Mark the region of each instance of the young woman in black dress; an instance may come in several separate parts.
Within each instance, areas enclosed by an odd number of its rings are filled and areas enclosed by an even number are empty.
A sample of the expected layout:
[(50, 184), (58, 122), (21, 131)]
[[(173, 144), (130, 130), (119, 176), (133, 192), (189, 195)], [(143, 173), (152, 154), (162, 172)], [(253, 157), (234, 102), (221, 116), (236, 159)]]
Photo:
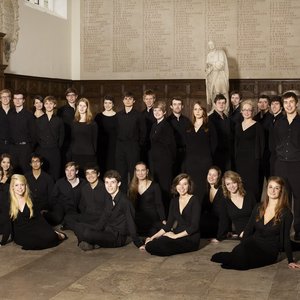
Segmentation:
[[(272, 264), (276, 262), (280, 251), (284, 250), (287, 256), (289, 268), (300, 268), (300, 264), (295, 264), (292, 253), (292, 247), (290, 239), (290, 231), (293, 218), (292, 214), (289, 208), (288, 197), (283, 179), (279, 177), (270, 177), (267, 186), (267, 194), (263, 202), (257, 205), (253, 211), (250, 219), (244, 231), (243, 239), (240, 244), (235, 247), (231, 252), (222, 252), (214, 254), (211, 260), (222, 264), (221, 268), (243, 270), (261, 267)], [(295, 242), (293, 245), (297, 245)], [(298, 248), (299, 251), (299, 243)]]
[(34, 212), (34, 209), (32, 201), (30, 197), (30, 193), (26, 178), (22, 175), (14, 174), (11, 179), (9, 192), (10, 196), (10, 217), (13, 222), (13, 239), (15, 243), (21, 246), (25, 250), (36, 250), (54, 247), (67, 238), (65, 234), (54, 230), (52, 228), (38, 212)]
[(218, 232), (219, 216), (220, 216), (224, 198), (221, 182), (221, 178), (222, 174), (220, 168), (216, 166), (209, 167), (209, 170), (207, 176), (207, 192), (203, 200), (202, 205), (202, 211), (200, 223), (200, 232), (202, 238), (212, 238), (211, 242), (216, 242), (217, 232)]
[(128, 192), (129, 198), (133, 203), (135, 207), (135, 222), (137, 227), (137, 231), (139, 235), (143, 236), (147, 236), (155, 234), (159, 230), (163, 224), (166, 224), (166, 220), (165, 215), (160, 188), (158, 184), (153, 181), (149, 178), (149, 171), (145, 163), (141, 162), (136, 164), (134, 173), (133, 178), (130, 183)]
[(114, 110), (114, 100), (112, 96), (108, 95), (104, 97), (103, 105), (104, 109), (103, 113), (98, 113), (95, 117), (95, 121), (98, 127), (98, 141), (97, 154), (98, 160), (100, 167), (100, 173), (103, 174), (108, 170), (115, 169), (115, 153), (116, 145), (117, 123), (116, 113)]
[(257, 202), (261, 201), (260, 200), (259, 187), (259, 173), (260, 163), (263, 155), (264, 149), (264, 132), (262, 126), (252, 118), (254, 114), (254, 106), (251, 100), (247, 100), (241, 103), (241, 111), (243, 118), (242, 123), (237, 123), (235, 130), (235, 162), (236, 170), (241, 176), (243, 180), (246, 190), (251, 190), (255, 197)]
[(33, 101), (34, 111), (33, 113), (36, 119), (42, 116), (43, 114), (44, 116), (44, 108), (43, 101), (43, 97), (39, 95), (37, 95), (33, 97)]
[(200, 221), (201, 207), (199, 198), (193, 195), (193, 184), (189, 175), (182, 173), (175, 177), (172, 186), (172, 193), (177, 195), (171, 202), (167, 223), (154, 235), (146, 239), (145, 247), (146, 251), (153, 255), (163, 256), (167, 256), (194, 251), (198, 250), (200, 239), (199, 225)]
[(10, 179), (13, 173), (12, 159), (10, 154), (6, 153), (3, 153), (0, 158), (0, 166), (2, 167), (3, 171), (3, 175), (1, 181), (1, 183), (5, 183), (9, 184), (10, 183)]
[(201, 202), (202, 201), (207, 187), (206, 178), (209, 168), (212, 164), (212, 156), (216, 148), (217, 144), (217, 134), (214, 126), (208, 119), (206, 108), (199, 102), (195, 102), (193, 109), (193, 127), (187, 131), (186, 136), (186, 155), (184, 164), (184, 168), (185, 172), (189, 174), (195, 184), (194, 194), (198, 196)]
[(96, 123), (93, 121), (93, 117), (90, 109), (90, 105), (89, 100), (85, 98), (81, 98), (78, 102), (76, 109), (73, 123), (71, 129), (72, 133), (71, 148), (72, 156), (72, 160), (79, 164), (80, 170), (81, 175), (83, 175), (83, 170), (86, 164), (90, 162), (96, 163), (97, 161), (96, 157), (97, 143), (97, 139), (98, 131)]
[(233, 224), (235, 229), (236, 237), (242, 238), (243, 232), (246, 226), (251, 215), (253, 209), (256, 203), (255, 199), (252, 193), (245, 191), (242, 181), (241, 177), (238, 173), (231, 171), (226, 171), (222, 179), (222, 186), (224, 197), (224, 201), (222, 201), (222, 206), (220, 210), (219, 222), (218, 229), (217, 240), (221, 240), (225, 239), (230, 236), (231, 228), (231, 224)]

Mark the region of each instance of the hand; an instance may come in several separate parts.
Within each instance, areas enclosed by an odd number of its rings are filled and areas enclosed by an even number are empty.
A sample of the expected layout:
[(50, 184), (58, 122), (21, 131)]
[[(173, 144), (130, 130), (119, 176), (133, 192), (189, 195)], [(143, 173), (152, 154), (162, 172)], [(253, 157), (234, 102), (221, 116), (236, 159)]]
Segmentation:
[(239, 236), (241, 238), (243, 238), (244, 231), (242, 231)]
[(164, 220), (161, 222), (165, 225), (166, 224), (166, 220)]
[(209, 241), (212, 243), (219, 243), (220, 241), (214, 238)]
[(176, 239), (176, 237), (177, 239), (176, 234), (174, 234), (174, 233), (170, 231), (171, 232), (167, 232), (163, 235), (172, 239)]
[(147, 237), (145, 241), (145, 246), (148, 242), (152, 241), (152, 238), (151, 237)]
[(145, 248), (145, 245), (143, 245), (139, 247), (139, 250), (143, 251), (147, 250)]
[(293, 263), (289, 263), (288, 266), (290, 269), (300, 269), (300, 264), (299, 264), (292, 262)]

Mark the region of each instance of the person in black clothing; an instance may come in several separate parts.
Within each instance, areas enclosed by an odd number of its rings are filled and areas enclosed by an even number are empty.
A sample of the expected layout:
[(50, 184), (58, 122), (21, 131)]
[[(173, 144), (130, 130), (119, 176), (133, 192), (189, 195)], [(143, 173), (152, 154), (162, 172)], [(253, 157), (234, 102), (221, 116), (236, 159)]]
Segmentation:
[(58, 231), (54, 231), (50, 225), (46, 222), (39, 212), (35, 211), (30, 195), (30, 191), (26, 179), (23, 175), (13, 174), (9, 189), (10, 199), (10, 216), (13, 222), (13, 239), (15, 243), (21, 246), (25, 250), (39, 250), (54, 247), (67, 238), (65, 234)]
[(166, 103), (162, 101), (159, 101), (154, 104), (153, 108), (154, 116), (157, 122), (153, 124), (150, 135), (151, 146), (149, 155), (150, 169), (155, 181), (159, 184), (162, 192), (162, 197), (166, 213), (168, 212), (169, 205), (170, 199), (170, 190), (172, 182), (172, 177), (173, 165), (176, 154), (176, 143), (173, 130), (172, 128), (165, 118), (166, 110)]
[(100, 167), (100, 173), (103, 174), (108, 170), (115, 169), (115, 160), (116, 144), (117, 124), (117, 120), (116, 113), (113, 108), (114, 106), (114, 100), (112, 96), (106, 95), (103, 102), (104, 110), (102, 113), (98, 113), (95, 117), (95, 121), (98, 127), (98, 136), (97, 156)]
[(212, 238), (211, 242), (216, 242), (217, 233), (218, 233), (219, 218), (221, 214), (221, 210), (223, 206), (224, 197), (221, 182), (222, 173), (220, 168), (216, 166), (209, 167), (209, 170), (207, 176), (207, 180), (208, 188), (202, 203), (200, 223), (200, 232), (202, 238)]
[(244, 119), (243, 122), (236, 125), (235, 134), (235, 163), (237, 172), (241, 175), (247, 191), (252, 191), (257, 201), (260, 202), (260, 198), (261, 196), (259, 188), (259, 173), (261, 161), (264, 152), (265, 146), (264, 132), (262, 126), (252, 118), (254, 109), (254, 106), (251, 100), (246, 100), (241, 104), (241, 108), (242, 114)]
[(82, 177), (84, 173), (83, 171), (87, 163), (96, 163), (97, 161), (96, 155), (97, 147), (97, 141), (98, 131), (97, 124), (93, 121), (93, 117), (90, 109), (90, 105), (89, 100), (85, 98), (81, 98), (78, 102), (76, 109), (74, 120), (71, 127), (71, 135), (72, 133), (71, 142), (71, 146), (72, 160), (79, 164), (80, 170), (80, 174)]
[[(9, 184), (0, 182), (0, 234), (2, 235), (2, 238), (0, 242), (0, 246), (5, 245), (7, 242), (9, 238), (11, 231), (11, 221), (9, 215), (9, 209), (10, 205), (9, 200)], [(4, 172), (1, 166), (0, 169), (0, 180), (1, 182), (2, 177), (4, 173)]]
[(167, 120), (173, 128), (176, 144), (176, 154), (175, 161), (173, 165), (173, 178), (183, 171), (183, 164), (185, 156), (186, 145), (185, 136), (186, 131), (192, 126), (190, 119), (182, 114), (183, 107), (183, 100), (179, 97), (173, 97), (170, 107), (172, 111), (171, 115), (167, 116)]
[(292, 92), (287, 92), (282, 96), (284, 109), (286, 113), (286, 116), (280, 119), (275, 123), (274, 130), (274, 135), (276, 154), (275, 171), (275, 175), (282, 177), (286, 180), (290, 194), (293, 198), (295, 239), (300, 241), (300, 186), (299, 182), (300, 174), (300, 117), (297, 111), (298, 96)]
[(91, 250), (98, 247), (107, 247), (112, 248), (125, 246), (128, 235), (130, 235), (134, 243), (139, 249), (143, 244), (136, 232), (134, 221), (134, 209), (132, 203), (127, 198), (119, 189), (121, 182), (121, 178), (118, 172), (114, 170), (109, 170), (104, 175), (104, 179), (105, 187), (107, 192), (105, 200), (105, 209), (96, 225), (86, 225), (79, 230), (75, 231), (78, 239), (78, 245), (83, 251)]
[(220, 212), (217, 239), (219, 241), (226, 239), (227, 237), (231, 237), (231, 224), (234, 224), (235, 234), (232, 236), (240, 238), (243, 236), (243, 232), (246, 226), (251, 215), (253, 209), (256, 203), (255, 199), (251, 192), (249, 191), (246, 192), (243, 185), (241, 176), (237, 173), (232, 171), (227, 171), (223, 176), (222, 181), (222, 185), (223, 193), (225, 198), (222, 202)]
[(79, 202), (81, 195), (81, 189), (86, 184), (85, 180), (77, 177), (79, 166), (74, 162), (68, 162), (65, 167), (65, 177), (61, 178), (55, 183), (51, 197), (50, 204), (50, 210), (43, 212), (43, 215), (49, 224), (55, 226), (62, 223), (66, 215), (71, 214), (77, 214), (79, 210)]
[(78, 93), (76, 89), (71, 87), (66, 90), (65, 94), (67, 102), (64, 106), (60, 107), (57, 112), (57, 116), (61, 118), (64, 124), (65, 134), (63, 145), (61, 149), (62, 165), (64, 165), (71, 160), (70, 143), (71, 145), (71, 126), (73, 122), (74, 118), (76, 105), (76, 101), (78, 97)]
[(233, 142), (232, 133), (231, 128), (232, 128), (230, 119), (225, 114), (227, 100), (223, 94), (217, 94), (214, 100), (214, 109), (213, 113), (209, 117), (209, 121), (213, 123), (215, 127), (217, 133), (218, 139), (217, 147), (214, 153), (213, 158), (213, 164), (219, 167), (223, 173), (226, 171), (231, 169), (231, 150)]
[(249, 221), (244, 231), (243, 239), (240, 244), (235, 247), (231, 252), (222, 252), (214, 254), (211, 259), (213, 262), (222, 263), (221, 267), (227, 269), (245, 270), (264, 266), (276, 263), (280, 251), (285, 251), (288, 261), (288, 267), (293, 269), (300, 268), (300, 264), (295, 263), (293, 258), (290, 237), (290, 231), (293, 217), (288, 204), (288, 198), (284, 182), (281, 177), (271, 177), (268, 181), (266, 198), (261, 204), (257, 204), (253, 211)]
[(155, 93), (151, 90), (145, 90), (143, 96), (143, 102), (145, 103), (146, 107), (142, 112), (146, 122), (147, 133), (146, 136), (146, 140), (142, 150), (142, 161), (143, 161), (147, 164), (149, 164), (149, 153), (151, 146), (150, 138), (150, 134), (152, 126), (156, 121), (156, 120), (153, 113), (153, 106), (156, 99), (156, 97)]
[(10, 142), (10, 154), (12, 155), (15, 172), (20, 172), (23, 174), (30, 170), (29, 166), (30, 156), (35, 145), (36, 140), (35, 125), (34, 115), (23, 107), (25, 101), (23, 92), (15, 92), (13, 95), (14, 108), (11, 113), (8, 114), (8, 119)]
[(50, 174), (55, 181), (59, 179), (61, 166), (61, 155), (60, 150), (63, 144), (64, 138), (64, 128), (63, 121), (53, 113), (57, 103), (56, 99), (52, 96), (47, 96), (44, 100), (45, 114), (38, 118), (36, 120), (37, 141), (38, 145), (36, 151), (38, 154), (44, 158), (44, 163), (43, 167), (46, 172)]
[[(229, 119), (232, 121), (233, 125), (234, 126), (237, 124), (242, 122), (243, 120), (241, 113), (241, 110), (240, 105), (242, 101), (242, 95), (240, 92), (236, 91), (232, 91), (230, 94), (230, 102)], [(234, 128), (233, 126), (233, 130)]]
[(269, 112), (270, 104), (270, 97), (266, 95), (260, 95), (257, 104), (258, 109), (258, 113), (254, 116), (253, 120), (254, 120), (261, 124), (262, 128), (263, 128), (264, 132), (265, 145), (261, 162), (260, 166), (259, 177), (259, 194), (263, 193), (262, 192), (264, 180), (265, 179), (267, 180), (270, 175), (270, 157), (271, 153), (269, 147), (269, 134), (273, 119), (273, 115)]
[(3, 171), (3, 175), (1, 181), (1, 183), (10, 183), (10, 179), (13, 174), (13, 170), (12, 161), (11, 155), (7, 153), (3, 153), (0, 157), (0, 166), (2, 167)]
[(116, 169), (120, 174), (122, 179), (122, 183), (121, 188), (123, 192), (127, 191), (129, 181), (127, 180), (132, 178), (134, 170), (135, 165), (140, 159), (140, 152), (145, 142), (146, 136), (146, 124), (142, 114), (133, 108), (135, 101), (133, 94), (130, 92), (126, 92), (123, 99), (124, 109), (117, 113), (117, 132), (116, 155)]
[(202, 201), (207, 187), (206, 179), (209, 168), (213, 164), (212, 158), (216, 149), (218, 141), (217, 134), (214, 125), (209, 120), (207, 114), (206, 109), (200, 102), (196, 102), (193, 107), (193, 125), (186, 133), (186, 155), (185, 159), (184, 168), (185, 172), (189, 174), (195, 184), (194, 194)]
[(79, 203), (79, 213), (76, 214), (74, 213), (66, 215), (64, 221), (64, 229), (70, 229), (76, 232), (77, 228), (85, 225), (86, 224), (96, 224), (100, 218), (104, 210), (105, 202), (104, 203), (106, 193), (103, 182), (99, 178), (100, 174), (98, 166), (92, 163), (88, 163), (85, 168), (85, 173), (86, 179), (88, 183), (83, 186), (81, 190), (81, 195)]
[(189, 175), (183, 173), (178, 175), (174, 180), (172, 186), (172, 192), (177, 195), (174, 199), (173, 197), (170, 207), (168, 219), (166, 225), (163, 226), (162, 229), (152, 236), (146, 239), (146, 242), (144, 247), (146, 251), (153, 255), (163, 256), (167, 256), (194, 251), (198, 250), (199, 246), (200, 238), (199, 225), (200, 223), (201, 207), (199, 199), (193, 195), (193, 184)]
[(35, 95), (33, 98), (33, 113), (35, 118), (37, 119), (42, 116), (44, 115), (44, 108), (43, 97), (39, 95)]
[(42, 167), (43, 161), (41, 156), (35, 153), (33, 153), (31, 157), (31, 163), (30, 163), (32, 170), (25, 174), (31, 193), (32, 201), (36, 212), (42, 213), (50, 209), (50, 200), (54, 186), (54, 182), (51, 176), (46, 173), (47, 172), (42, 171)]
[(4, 89), (0, 91), (0, 155), (4, 153), (8, 153), (10, 149), (9, 148), (9, 132), (8, 119), (8, 115), (11, 111), (10, 107), (11, 93), (8, 89)]
[(133, 178), (131, 181), (128, 192), (129, 198), (135, 206), (135, 222), (137, 227), (137, 231), (139, 235), (143, 236), (147, 236), (152, 235), (157, 232), (166, 221), (165, 213), (163, 204), (162, 199), (161, 191), (159, 185), (155, 182), (151, 180), (149, 174), (149, 170), (144, 162), (140, 162), (136, 164)]
[(274, 168), (276, 159), (276, 153), (274, 137), (274, 127), (277, 121), (282, 118), (284, 117), (283, 106), (281, 96), (273, 96), (271, 99), (270, 109), (272, 114), (272, 121), (270, 126), (269, 135), (269, 140), (270, 158), (270, 176), (274, 176), (275, 172)]

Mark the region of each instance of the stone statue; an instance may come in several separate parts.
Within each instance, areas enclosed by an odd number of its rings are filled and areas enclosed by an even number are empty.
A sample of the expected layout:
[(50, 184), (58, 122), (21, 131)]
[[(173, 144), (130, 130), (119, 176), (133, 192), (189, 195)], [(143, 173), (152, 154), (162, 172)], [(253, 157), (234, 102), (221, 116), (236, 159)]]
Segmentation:
[(228, 112), (229, 104), (228, 94), (229, 90), (229, 73), (227, 59), (225, 52), (221, 49), (216, 49), (213, 41), (209, 41), (208, 44), (209, 51), (207, 55), (205, 73), (206, 71), (206, 83), (207, 105), (207, 111), (210, 112), (213, 108), (213, 101), (216, 95), (220, 93), (226, 97), (227, 101), (227, 107), (226, 112)]

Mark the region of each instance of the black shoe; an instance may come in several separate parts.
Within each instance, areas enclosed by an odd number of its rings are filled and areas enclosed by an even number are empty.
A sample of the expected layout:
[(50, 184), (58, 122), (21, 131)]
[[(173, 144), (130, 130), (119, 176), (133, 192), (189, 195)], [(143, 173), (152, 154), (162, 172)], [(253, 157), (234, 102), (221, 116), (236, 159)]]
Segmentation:
[(296, 241), (300, 241), (300, 232), (295, 232), (294, 239)]
[(78, 246), (81, 250), (85, 251), (89, 251), (94, 249), (95, 248), (94, 245), (88, 243), (84, 241), (81, 241)]

